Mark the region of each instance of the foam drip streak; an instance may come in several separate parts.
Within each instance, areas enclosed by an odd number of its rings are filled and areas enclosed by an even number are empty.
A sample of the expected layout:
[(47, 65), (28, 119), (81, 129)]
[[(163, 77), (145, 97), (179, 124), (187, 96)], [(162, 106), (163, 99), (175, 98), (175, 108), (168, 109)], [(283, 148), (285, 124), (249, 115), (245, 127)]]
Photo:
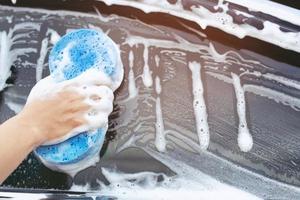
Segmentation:
[(55, 30), (49, 29), (48, 28), (47, 35), (49, 34), (50, 36), (50, 43), (54, 44), (53, 45), (57, 42), (58, 42), (61, 37)]
[(37, 83), (40, 79), (41, 80), (43, 72), (45, 59), (47, 54), (48, 40), (48, 38), (47, 37), (43, 39), (41, 44), (40, 55), (37, 61), (36, 70), (36, 81)]
[(239, 119), (238, 138), (238, 144), (241, 151), (246, 152), (250, 151), (253, 145), (253, 141), (252, 137), (248, 128), (246, 117), (246, 103), (245, 99), (244, 90), (242, 86), (241, 85), (239, 76), (233, 73), (231, 73), (232, 78), (233, 80), (233, 84), (236, 96), (237, 104), (237, 112)]
[(156, 99), (156, 130), (155, 145), (158, 151), (163, 152), (165, 152), (166, 148), (166, 142), (164, 125), (161, 106), (161, 101), (159, 96), (161, 92), (161, 88), (160, 81), (159, 77), (156, 77), (155, 82), (155, 86), (157, 95), (158, 95)]
[(148, 61), (148, 46), (146, 45), (144, 45), (144, 54), (143, 52), (144, 62), (143, 74), (142, 76), (143, 82), (146, 87), (151, 87), (153, 83), (152, 77), (151, 74), (152, 73), (149, 68)]
[(130, 51), (129, 54), (129, 66), (128, 83), (129, 99), (135, 98), (138, 94), (138, 90), (136, 86), (135, 79), (134, 70), (133, 72), (134, 60), (134, 55), (132, 51)]
[[(32, 23), (19, 23), (21, 24), (17, 24), (11, 29), (6, 33), (5, 31), (0, 32), (0, 91), (1, 91), (7, 86), (6, 81), (10, 76), (11, 74), (10, 68), (19, 55), (24, 55), (30, 53), (36, 53), (36, 49), (34, 48), (29, 48), (27, 47), (28, 43), (32, 42), (33, 44), (34, 40), (34, 39), (30, 37), (28, 33), (39, 30), (40, 26)], [(12, 46), (15, 45), (24, 45), (24, 47), (20, 48), (15, 48), (15, 50)], [(25, 33), (22, 32), (25, 31)]]
[(194, 95), (193, 105), (197, 131), (200, 145), (201, 150), (202, 149), (207, 149), (209, 144), (210, 137), (209, 132), (209, 128), (207, 120), (207, 114), (205, 101), (203, 96), (204, 92), (203, 85), (201, 79), (201, 67), (200, 63), (194, 62), (190, 62), (189, 65), (189, 69), (191, 70), (192, 74), (193, 96)]
[(10, 46), (11, 46), (9, 41), (10, 41), (6, 33), (6, 32), (2, 31), (4, 32), (0, 32), (0, 91), (2, 91), (7, 85), (6, 86), (6, 81), (11, 74), (10, 68), (11, 66), (9, 62), (9, 54)]

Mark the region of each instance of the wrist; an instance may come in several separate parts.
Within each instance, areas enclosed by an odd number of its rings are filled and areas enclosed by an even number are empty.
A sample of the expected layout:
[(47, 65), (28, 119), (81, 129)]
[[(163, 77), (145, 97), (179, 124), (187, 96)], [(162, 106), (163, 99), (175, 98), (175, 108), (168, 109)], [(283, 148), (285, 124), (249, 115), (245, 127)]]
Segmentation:
[(45, 140), (42, 134), (42, 133), (41, 129), (37, 126), (35, 125), (36, 123), (33, 119), (28, 116), (24, 115), (23, 112), (19, 113), (19, 114), (12, 118), (12, 120), (16, 120), (14, 121), (19, 125), (15, 127), (20, 127), (21, 132), (20, 133), (21, 135), (25, 137), (29, 144), (30, 145), (31, 145), (33, 149), (37, 147), (42, 144)]

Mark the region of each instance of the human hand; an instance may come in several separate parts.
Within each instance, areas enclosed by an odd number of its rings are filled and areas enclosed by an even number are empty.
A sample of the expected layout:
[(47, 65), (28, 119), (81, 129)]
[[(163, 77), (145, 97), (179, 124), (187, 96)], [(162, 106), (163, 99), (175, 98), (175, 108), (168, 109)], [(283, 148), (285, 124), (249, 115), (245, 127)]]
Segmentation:
[(69, 88), (65, 88), (46, 99), (36, 99), (26, 104), (24, 108), (18, 116), (20, 122), (30, 129), (35, 139), (36, 147), (48, 141), (56, 139), (62, 137), (73, 129), (82, 125), (86, 123), (84, 116), (85, 112), (88, 111), (91, 106), (84, 102), (85, 97), (74, 91)]

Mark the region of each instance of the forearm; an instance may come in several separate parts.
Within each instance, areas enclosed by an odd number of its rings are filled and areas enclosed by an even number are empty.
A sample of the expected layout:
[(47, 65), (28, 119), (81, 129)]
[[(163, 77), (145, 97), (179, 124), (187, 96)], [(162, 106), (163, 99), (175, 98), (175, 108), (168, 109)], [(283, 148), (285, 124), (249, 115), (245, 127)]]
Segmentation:
[(33, 149), (44, 143), (61, 137), (75, 128), (87, 123), (83, 115), (92, 107), (84, 102), (85, 97), (67, 88), (66, 88), (50, 98), (46, 99), (37, 99), (25, 105), (22, 111), (16, 116), (8, 120), (0, 126), (0, 184), (9, 176)]
[(36, 135), (31, 133), (33, 130), (31, 129), (29, 124), (26, 124), (26, 120), (23, 120), (21, 116), (16, 116), (3, 123), (0, 127), (0, 184), (9, 176), (26, 157), (38, 144), (38, 138), (34, 136)]

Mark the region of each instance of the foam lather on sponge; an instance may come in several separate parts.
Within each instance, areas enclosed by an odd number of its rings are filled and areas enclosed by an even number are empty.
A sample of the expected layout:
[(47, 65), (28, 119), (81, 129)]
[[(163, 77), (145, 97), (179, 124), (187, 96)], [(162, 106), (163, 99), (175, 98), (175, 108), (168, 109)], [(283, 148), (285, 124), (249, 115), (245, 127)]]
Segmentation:
[[(113, 91), (119, 87), (123, 79), (123, 67), (118, 49), (114, 42), (107, 36), (103, 33), (88, 29), (81, 29), (71, 32), (62, 37), (55, 45), (51, 51), (49, 57), (49, 63), (50, 75), (38, 82), (29, 95), (27, 102), (31, 101), (38, 98), (46, 98), (58, 92), (64, 87), (76, 84), (76, 87), (71, 86), (76, 91), (85, 96), (85, 102), (93, 107), (84, 117), (88, 123), (74, 129), (63, 137), (46, 143), (36, 149), (35, 153), (42, 162), (48, 167), (54, 170), (66, 172), (72, 175), (98, 161), (99, 157), (99, 152), (102, 146), (108, 126), (108, 117), (113, 108)], [(102, 98), (96, 100), (92, 98), (95, 95)]]

